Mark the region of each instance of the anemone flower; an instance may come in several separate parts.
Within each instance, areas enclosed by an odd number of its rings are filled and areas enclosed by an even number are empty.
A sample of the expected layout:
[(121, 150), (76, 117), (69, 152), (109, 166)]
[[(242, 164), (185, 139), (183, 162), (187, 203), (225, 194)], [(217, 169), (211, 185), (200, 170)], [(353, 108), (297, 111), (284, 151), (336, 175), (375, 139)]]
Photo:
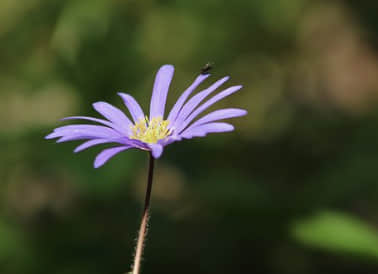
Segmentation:
[(94, 167), (97, 168), (101, 166), (118, 153), (133, 148), (151, 151), (153, 158), (159, 158), (165, 146), (174, 142), (195, 137), (203, 137), (209, 133), (233, 131), (234, 127), (230, 124), (218, 121), (228, 118), (241, 116), (246, 114), (245, 110), (233, 108), (220, 109), (210, 113), (193, 122), (199, 115), (219, 100), (239, 90), (242, 86), (231, 86), (200, 105), (203, 100), (229, 79), (229, 77), (225, 77), (217, 81), (209, 87), (201, 91), (186, 102), (191, 93), (210, 75), (201, 73), (190, 86), (179, 98), (165, 120), (164, 117), (165, 107), (169, 86), (173, 76), (174, 69), (172, 65), (163, 65), (159, 70), (155, 79), (150, 106), (150, 116), (146, 116), (138, 103), (130, 94), (118, 93), (132, 116), (132, 121), (119, 109), (105, 102), (97, 102), (93, 104), (94, 109), (108, 120), (84, 116), (73, 116), (62, 119), (69, 120), (75, 119), (96, 122), (102, 125), (83, 124), (68, 125), (56, 128), (53, 132), (45, 137), (47, 139), (58, 138), (57, 143), (76, 140), (87, 140), (73, 151), (78, 152), (96, 145), (108, 143), (115, 143), (119, 145), (104, 150), (98, 154), (94, 162)]
[(175, 68), (171, 65), (163, 65), (159, 70), (156, 76), (153, 88), (149, 116), (145, 115), (141, 107), (131, 95), (123, 93), (118, 93), (130, 113), (132, 120), (121, 110), (105, 102), (97, 102), (93, 104), (94, 109), (106, 119), (83, 116), (73, 116), (64, 118), (63, 120), (85, 120), (98, 123), (99, 124), (76, 124), (59, 127), (44, 138), (49, 139), (58, 138), (57, 143), (78, 140), (87, 140), (74, 150), (75, 153), (100, 144), (113, 143), (118, 145), (105, 149), (98, 154), (94, 162), (94, 167), (97, 168), (103, 165), (110, 159), (117, 154), (128, 149), (135, 148), (150, 152), (150, 164), (145, 204), (132, 273), (135, 274), (139, 273), (140, 262), (146, 230), (154, 164), (154, 159), (159, 158), (162, 154), (164, 147), (175, 142), (196, 137), (203, 137), (210, 133), (216, 133), (233, 131), (234, 127), (230, 123), (220, 122), (220, 120), (242, 116), (246, 114), (246, 110), (235, 108), (229, 108), (221, 109), (211, 112), (196, 120), (197, 117), (215, 103), (241, 89), (241, 85), (228, 87), (206, 101), (202, 103), (205, 99), (227, 81), (229, 76), (222, 78), (189, 99), (194, 90), (210, 75), (206, 72), (202, 72), (195, 80), (182, 94), (178, 99), (165, 119), (165, 107), (168, 91)]

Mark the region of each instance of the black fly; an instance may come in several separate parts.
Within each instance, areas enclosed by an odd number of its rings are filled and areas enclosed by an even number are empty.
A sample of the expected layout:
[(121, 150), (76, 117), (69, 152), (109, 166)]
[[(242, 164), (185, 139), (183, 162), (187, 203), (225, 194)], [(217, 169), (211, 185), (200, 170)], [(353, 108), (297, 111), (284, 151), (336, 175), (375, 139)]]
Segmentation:
[(201, 69), (201, 74), (206, 75), (204, 74), (209, 74), (209, 72), (213, 67), (213, 63), (208, 62), (208, 63), (205, 64)]

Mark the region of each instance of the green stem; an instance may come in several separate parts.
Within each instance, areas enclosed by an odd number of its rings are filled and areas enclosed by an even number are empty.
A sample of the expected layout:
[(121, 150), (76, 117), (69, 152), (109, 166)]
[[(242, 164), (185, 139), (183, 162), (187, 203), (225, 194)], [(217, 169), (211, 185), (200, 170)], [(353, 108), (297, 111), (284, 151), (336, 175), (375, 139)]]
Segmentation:
[(140, 273), (140, 269), (141, 261), (143, 253), (145, 239), (147, 234), (147, 229), (149, 217), (149, 212), (150, 200), (152, 188), (153, 175), (154, 165), (154, 159), (151, 153), (150, 152), (148, 178), (147, 187), (146, 191), (144, 207), (141, 224), (140, 227), (138, 237), (136, 249), (134, 260), (132, 274), (138, 274)]

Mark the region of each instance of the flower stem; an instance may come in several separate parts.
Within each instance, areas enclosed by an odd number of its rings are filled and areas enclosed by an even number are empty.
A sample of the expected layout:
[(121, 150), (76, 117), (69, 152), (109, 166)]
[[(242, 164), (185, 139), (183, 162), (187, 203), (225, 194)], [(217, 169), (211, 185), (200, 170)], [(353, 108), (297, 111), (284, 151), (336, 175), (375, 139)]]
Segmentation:
[(149, 217), (149, 211), (150, 199), (152, 187), (153, 176), (154, 164), (154, 159), (151, 153), (150, 152), (149, 159), (149, 168), (147, 186), (145, 198), (144, 208), (140, 227), (138, 236), (137, 243), (134, 260), (132, 274), (139, 274), (140, 272), (140, 268), (143, 251), (145, 238), (147, 234), (147, 228)]

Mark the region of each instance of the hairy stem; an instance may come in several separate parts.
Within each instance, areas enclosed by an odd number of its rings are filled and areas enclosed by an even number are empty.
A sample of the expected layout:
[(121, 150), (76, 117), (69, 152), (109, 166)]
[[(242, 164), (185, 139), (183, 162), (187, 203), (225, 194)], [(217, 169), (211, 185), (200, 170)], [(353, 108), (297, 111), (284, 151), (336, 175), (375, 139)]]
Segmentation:
[(152, 187), (153, 176), (154, 164), (154, 159), (151, 153), (150, 152), (149, 159), (149, 168), (147, 186), (145, 198), (144, 208), (140, 227), (138, 236), (137, 243), (134, 260), (132, 274), (138, 274), (140, 273), (140, 269), (141, 261), (143, 253), (144, 243), (146, 236), (147, 232), (147, 228), (149, 217), (149, 211), (150, 199)]

